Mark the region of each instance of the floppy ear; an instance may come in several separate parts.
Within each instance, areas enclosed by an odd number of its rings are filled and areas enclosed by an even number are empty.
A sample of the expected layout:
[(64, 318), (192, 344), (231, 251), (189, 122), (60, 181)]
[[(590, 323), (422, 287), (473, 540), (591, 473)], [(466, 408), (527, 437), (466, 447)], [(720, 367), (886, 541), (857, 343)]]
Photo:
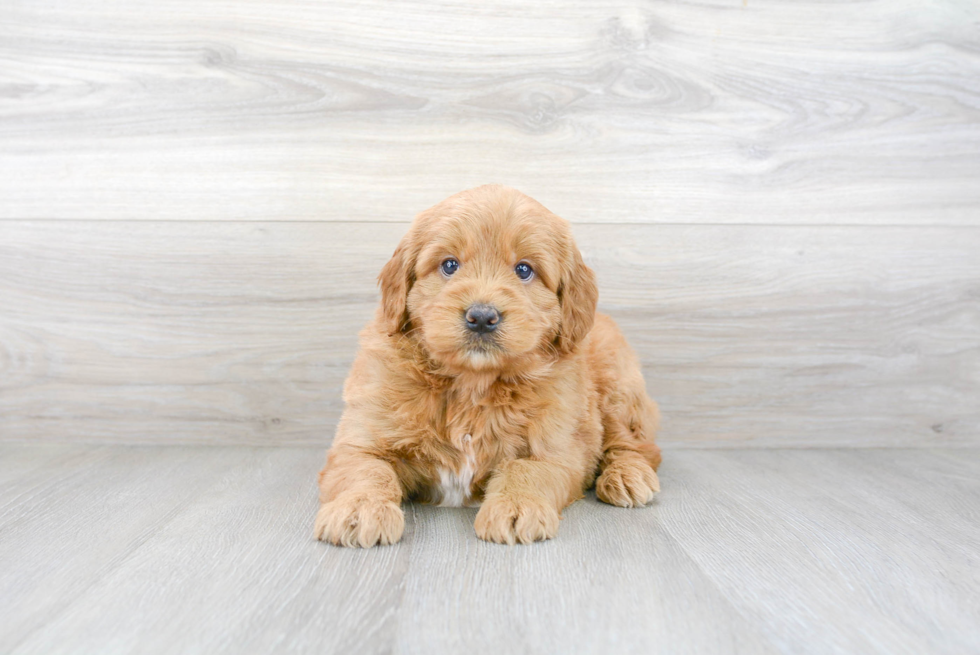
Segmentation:
[(392, 257), (383, 268), (378, 278), (378, 282), (381, 289), (381, 314), (388, 333), (393, 334), (402, 331), (408, 321), (407, 306), (407, 297), (414, 280), (414, 258), (409, 251), (411, 242), (410, 235), (406, 235), (396, 249)]
[(557, 294), (561, 307), (561, 325), (558, 332), (557, 345), (561, 352), (568, 353), (589, 333), (594, 325), (598, 293), (594, 272), (584, 262), (577, 248), (572, 243), (570, 247), (572, 252), (571, 263), (560, 281)]

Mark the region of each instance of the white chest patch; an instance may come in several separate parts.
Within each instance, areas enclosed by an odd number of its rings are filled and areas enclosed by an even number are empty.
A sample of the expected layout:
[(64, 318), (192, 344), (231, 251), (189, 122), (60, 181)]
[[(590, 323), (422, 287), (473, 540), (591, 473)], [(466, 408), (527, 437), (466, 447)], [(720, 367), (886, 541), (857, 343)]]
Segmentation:
[(457, 472), (446, 469), (439, 469), (439, 489), (441, 493), (441, 500), (438, 506), (447, 507), (462, 507), (470, 505), (471, 493), (471, 487), (475, 472), (476, 462), (471, 443), (472, 435), (466, 434), (463, 438), (464, 451), (465, 458), (462, 466)]

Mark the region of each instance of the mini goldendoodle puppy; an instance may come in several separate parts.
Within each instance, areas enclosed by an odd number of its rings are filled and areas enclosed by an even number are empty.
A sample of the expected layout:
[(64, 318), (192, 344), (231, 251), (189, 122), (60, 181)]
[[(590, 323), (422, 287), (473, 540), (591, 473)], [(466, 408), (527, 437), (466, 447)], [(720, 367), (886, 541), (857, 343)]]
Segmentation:
[(319, 479), (321, 505), (315, 523), (315, 537), (336, 545), (367, 547), (399, 541), (404, 529), (401, 501), (406, 498), (448, 506), (480, 506), (474, 525), (478, 538), (501, 543), (527, 543), (556, 536), (562, 510), (593, 484), (601, 501), (629, 508), (647, 504), (660, 487), (656, 471), (662, 458), (653, 437), (658, 423), (658, 408), (647, 396), (638, 362), (612, 319), (596, 313), (597, 291), (594, 274), (583, 262), (566, 221), (514, 189), (490, 185), (462, 192), (419, 214), (379, 276), (382, 299), (375, 317), (360, 334), (361, 348), (344, 387), (345, 409)]

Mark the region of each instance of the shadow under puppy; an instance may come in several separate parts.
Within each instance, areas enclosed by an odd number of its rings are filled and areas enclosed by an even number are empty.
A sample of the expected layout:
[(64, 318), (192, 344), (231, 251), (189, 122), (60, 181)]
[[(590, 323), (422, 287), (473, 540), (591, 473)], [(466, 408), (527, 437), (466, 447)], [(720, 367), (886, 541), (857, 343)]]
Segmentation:
[(462, 192), (419, 214), (378, 277), (383, 297), (375, 317), (360, 334), (360, 349), (344, 388), (345, 409), (319, 479), (321, 505), (315, 521), (315, 537), (338, 545), (367, 547), (399, 541), (405, 525), (400, 503), (406, 498), (449, 506), (481, 505), (474, 524), (478, 538), (501, 543), (529, 543), (556, 535), (561, 511), (594, 483), (599, 500), (628, 508), (647, 504), (660, 488), (656, 471), (662, 457), (653, 439), (659, 412), (647, 395), (638, 362), (613, 320), (595, 312), (598, 293), (593, 272), (584, 264), (566, 222), (529, 197), (509, 188), (491, 185)]

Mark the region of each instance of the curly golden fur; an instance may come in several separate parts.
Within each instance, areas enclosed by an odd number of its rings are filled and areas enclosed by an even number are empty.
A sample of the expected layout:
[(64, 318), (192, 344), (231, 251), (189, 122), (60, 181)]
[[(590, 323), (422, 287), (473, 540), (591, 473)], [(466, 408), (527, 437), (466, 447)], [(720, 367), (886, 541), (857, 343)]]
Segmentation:
[[(450, 505), (481, 505), (474, 526), (479, 538), (500, 543), (527, 543), (556, 536), (561, 511), (594, 483), (599, 499), (623, 507), (643, 506), (660, 489), (656, 471), (662, 457), (653, 437), (659, 420), (657, 406), (647, 396), (638, 362), (612, 319), (596, 313), (597, 291), (594, 273), (584, 264), (566, 222), (529, 197), (506, 187), (484, 186), (457, 194), (417, 216), (378, 278), (383, 296), (374, 320), (360, 333), (361, 348), (344, 387), (345, 410), (319, 479), (321, 506), (315, 521), (315, 537), (337, 545), (366, 547), (399, 541), (403, 531), (402, 499)], [(474, 306), (490, 308), (480, 328), (472, 318)], [(525, 281), (514, 269), (525, 263), (533, 273)]]

